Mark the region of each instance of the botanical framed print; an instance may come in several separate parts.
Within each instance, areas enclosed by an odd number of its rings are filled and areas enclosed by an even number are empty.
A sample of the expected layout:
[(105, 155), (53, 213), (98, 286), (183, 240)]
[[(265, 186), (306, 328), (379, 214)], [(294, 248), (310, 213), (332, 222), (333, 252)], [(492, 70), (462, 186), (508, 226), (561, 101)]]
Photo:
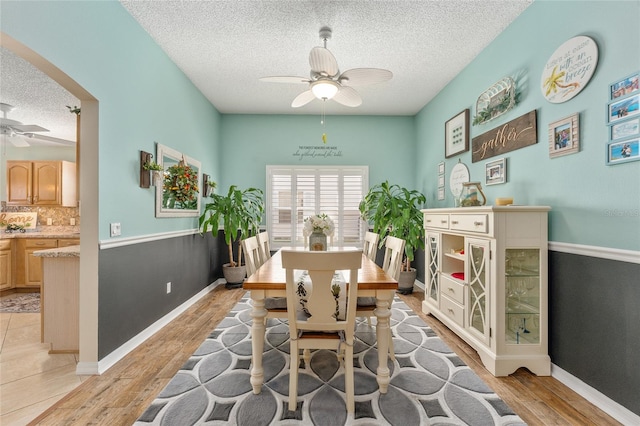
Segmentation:
[(440, 175), (439, 177), (438, 175), (438, 187), (444, 187), (445, 181), (444, 175)]
[(440, 187), (442, 188), (438, 188), (437, 197), (438, 200), (444, 200), (445, 198), (445, 192), (444, 187)]
[(609, 137), (611, 141), (614, 141), (640, 135), (640, 116), (632, 119), (616, 123), (610, 126), (610, 133)]
[(444, 175), (445, 173), (445, 164), (444, 162), (440, 162), (438, 165), (438, 175)]
[(486, 179), (485, 181), (486, 185), (502, 184), (506, 182), (506, 158), (502, 158), (497, 160), (486, 163), (485, 167), (486, 171)]
[(618, 142), (612, 142), (607, 145), (606, 161), (607, 165), (617, 164), (632, 161), (640, 160), (640, 139), (637, 138)]
[(635, 72), (635, 73), (620, 80), (610, 85), (610, 99), (613, 100), (629, 95), (636, 92), (640, 90), (640, 72)]
[(608, 122), (611, 123), (635, 116), (640, 114), (639, 106), (640, 102), (640, 94), (637, 94), (609, 103), (608, 110)]
[(445, 158), (448, 158), (469, 150), (469, 120), (470, 110), (466, 109), (453, 117), (449, 120), (445, 122)]
[(579, 150), (579, 113), (575, 114), (549, 124), (549, 156), (552, 158), (568, 154), (577, 153)]

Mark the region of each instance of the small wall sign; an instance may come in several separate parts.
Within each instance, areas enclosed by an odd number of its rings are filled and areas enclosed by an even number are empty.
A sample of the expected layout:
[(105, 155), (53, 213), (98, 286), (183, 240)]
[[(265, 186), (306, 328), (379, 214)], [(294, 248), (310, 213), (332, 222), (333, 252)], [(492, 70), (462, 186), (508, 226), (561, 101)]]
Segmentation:
[(543, 96), (551, 103), (560, 103), (565, 102), (576, 96), (587, 84), (591, 78), (596, 68), (598, 59), (598, 47), (592, 38), (584, 36), (577, 36), (566, 41), (553, 53), (545, 65), (541, 77), (541, 88)]
[(19, 212), (14, 213), (4, 212), (0, 214), (0, 229), (6, 229), (8, 225), (15, 225), (20, 227), (24, 229), (36, 229), (37, 225), (37, 212)]
[(300, 145), (296, 151), (291, 156), (296, 157), (301, 161), (306, 158), (325, 158), (342, 157), (343, 155), (341, 150), (337, 146), (319, 145), (312, 145), (306, 146)]
[(536, 109), (501, 126), (476, 137), (472, 141), (472, 162), (480, 161), (494, 156), (499, 155), (537, 143), (537, 118)]

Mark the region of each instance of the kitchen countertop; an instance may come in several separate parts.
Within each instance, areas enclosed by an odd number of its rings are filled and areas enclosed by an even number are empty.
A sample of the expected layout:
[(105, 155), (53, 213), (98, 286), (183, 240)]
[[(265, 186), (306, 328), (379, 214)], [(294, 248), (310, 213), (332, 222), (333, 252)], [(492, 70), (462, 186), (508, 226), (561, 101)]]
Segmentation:
[(0, 239), (12, 239), (35, 238), (53, 239), (64, 238), (80, 238), (79, 226), (45, 226), (32, 230), (26, 230), (23, 234), (21, 231), (8, 233), (3, 230), (0, 230)]
[(80, 245), (74, 245), (76, 246), (71, 246), (56, 248), (34, 251), (32, 255), (39, 257), (55, 258), (64, 257), (80, 257)]

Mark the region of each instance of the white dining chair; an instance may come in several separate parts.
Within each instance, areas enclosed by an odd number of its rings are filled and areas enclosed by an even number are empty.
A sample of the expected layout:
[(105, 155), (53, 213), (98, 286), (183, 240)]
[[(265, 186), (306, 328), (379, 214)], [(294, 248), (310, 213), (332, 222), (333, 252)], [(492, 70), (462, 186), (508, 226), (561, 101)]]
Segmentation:
[[(396, 237), (388, 236), (385, 239), (385, 254), (382, 269), (390, 276), (397, 281), (399, 277), (402, 265), (402, 261), (404, 253), (405, 240)], [(358, 299), (356, 317), (366, 317), (369, 325), (371, 325), (371, 317), (375, 316), (374, 310), (376, 309), (376, 299), (372, 297), (363, 297)], [(395, 355), (392, 336), (390, 328), (389, 345), (389, 352), (391, 360), (395, 360)]]
[(266, 262), (271, 256), (270, 245), (269, 240), (269, 236), (268, 232), (264, 231), (257, 234), (258, 243), (260, 246), (262, 257), (262, 263)]
[(375, 262), (378, 248), (379, 240), (379, 234), (367, 231), (364, 238), (363, 247), (363, 251), (366, 256), (370, 259)]
[[(338, 356), (344, 351), (345, 388), (347, 412), (354, 413), (354, 381), (353, 352), (355, 328), (358, 271), (362, 263), (362, 250), (331, 252), (288, 251), (282, 250), (282, 265), (286, 270), (286, 293), (290, 339), (290, 350), (289, 411), (295, 411), (297, 404), (298, 376), (300, 349), (305, 352), (306, 367), (309, 368), (309, 353), (311, 349), (324, 349), (335, 350)], [(348, 276), (344, 276), (348, 283), (345, 320), (336, 319), (336, 300), (331, 287), (336, 270), (348, 270)], [(306, 306), (310, 316), (302, 314), (297, 301), (296, 292), (298, 287), (294, 270), (307, 270), (312, 283), (312, 290), (308, 297)]]
[(244, 253), (245, 263), (247, 271), (247, 277), (251, 276), (262, 264), (262, 255), (258, 241), (257, 236), (253, 236), (242, 240), (242, 246)]

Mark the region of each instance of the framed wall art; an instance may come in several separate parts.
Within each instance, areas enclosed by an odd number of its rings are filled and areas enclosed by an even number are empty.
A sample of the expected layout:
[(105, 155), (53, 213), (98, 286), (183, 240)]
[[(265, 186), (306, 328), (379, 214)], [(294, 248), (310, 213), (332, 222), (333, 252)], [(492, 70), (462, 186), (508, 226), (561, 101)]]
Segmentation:
[(579, 114), (577, 113), (549, 124), (549, 156), (552, 158), (568, 154), (577, 153), (579, 150)]
[(609, 137), (611, 141), (619, 140), (640, 135), (640, 117), (636, 117), (629, 120), (624, 121), (614, 124), (610, 126), (610, 132)]
[(449, 120), (445, 122), (445, 158), (448, 158), (469, 150), (469, 118), (470, 112), (468, 108), (453, 117)]
[(639, 91), (640, 91), (640, 72), (635, 72), (635, 73), (611, 84), (610, 87), (610, 99), (613, 100), (627, 96)]
[(497, 160), (486, 163), (485, 167), (486, 173), (486, 179), (485, 181), (486, 185), (502, 184), (506, 182), (506, 158), (502, 158)]
[(640, 94), (637, 94), (609, 103), (608, 110), (608, 122), (611, 123), (623, 120), (640, 114), (639, 106), (640, 104)]
[(640, 139), (637, 138), (618, 142), (612, 142), (607, 144), (606, 161), (607, 165), (617, 164), (632, 161), (640, 160)]

